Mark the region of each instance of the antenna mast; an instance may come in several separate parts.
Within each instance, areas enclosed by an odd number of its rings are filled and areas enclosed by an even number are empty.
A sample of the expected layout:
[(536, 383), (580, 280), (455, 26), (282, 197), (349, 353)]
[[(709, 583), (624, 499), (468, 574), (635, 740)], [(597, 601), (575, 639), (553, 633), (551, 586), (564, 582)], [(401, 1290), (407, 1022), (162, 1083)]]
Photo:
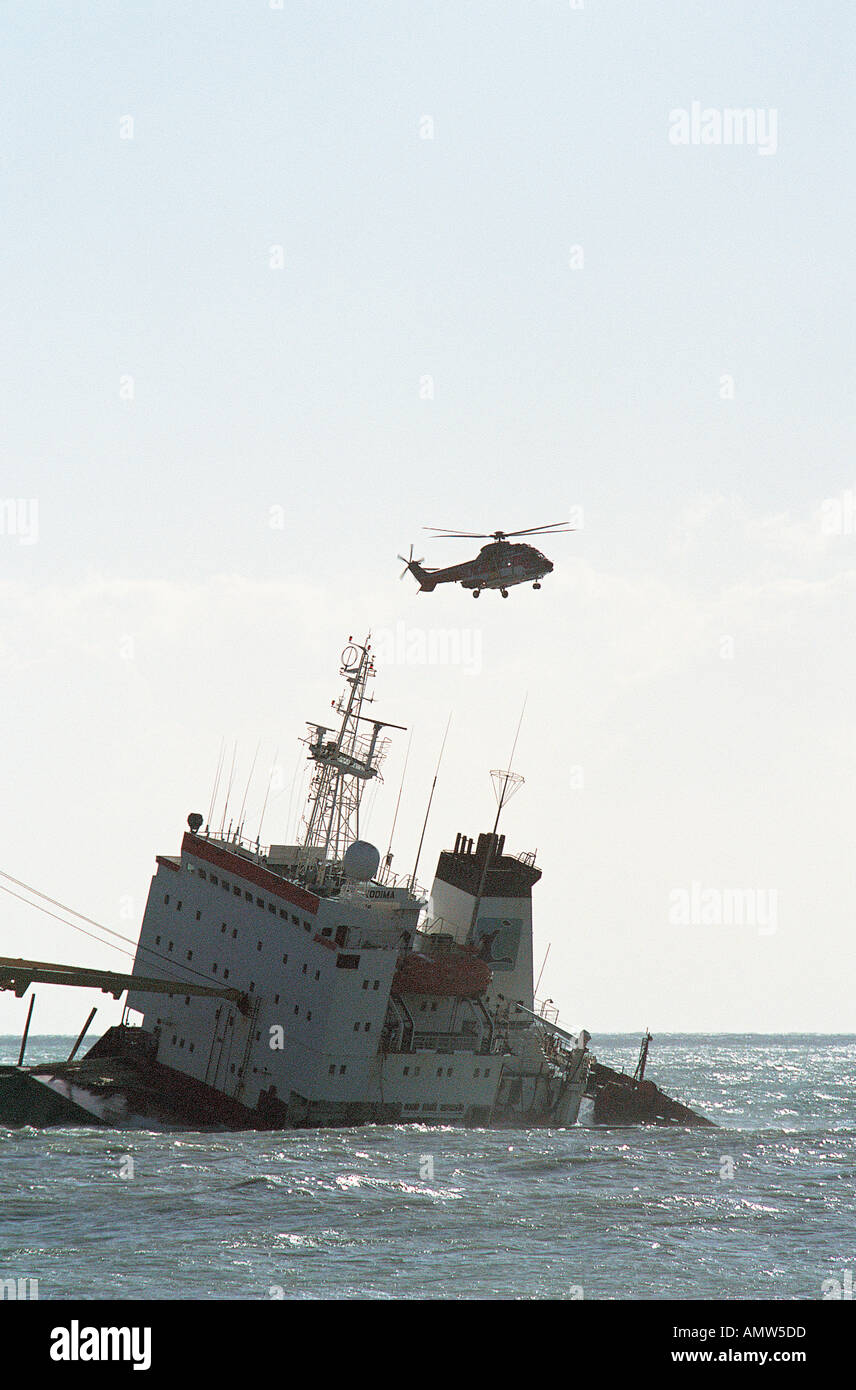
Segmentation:
[[(487, 847), (477, 895), (473, 907), (470, 926), (470, 936), (474, 933), (488, 875), (497, 841), (497, 831), (502, 809), (524, 782), (522, 775), (514, 773), (509, 766), (509, 770), (490, 770), (497, 802), (497, 810), (492, 834)], [(513, 763), (528, 698), (528, 694), (524, 700), (513, 743), (509, 763)]]
[(392, 824), (387, 852), (383, 862), (383, 878), (386, 882), (390, 871), (393, 857), (392, 848), (406, 773), (412, 743), (413, 731), (411, 728), (402, 771), (402, 776)]
[(410, 879), (410, 892), (414, 892), (417, 869), (426, 831), (435, 789), (452, 717), (452, 713), (450, 711), (430, 792), (415, 862)]
[[(342, 654), (340, 672), (346, 683), (345, 691), (332, 707), (342, 718), (337, 732), (319, 724), (309, 724), (311, 734), (305, 741), (315, 766), (305, 818), (306, 830), (297, 867), (305, 877), (313, 862), (321, 861), (321, 875), (325, 863), (340, 863), (348, 846), (359, 838), (361, 798), (367, 782), (379, 776), (388, 741), (379, 735), (383, 728), (403, 728), (362, 714), (363, 706), (372, 702), (367, 683), (376, 674), (368, 638), (363, 646), (350, 640)], [(360, 724), (370, 724), (370, 731), (361, 730)]]

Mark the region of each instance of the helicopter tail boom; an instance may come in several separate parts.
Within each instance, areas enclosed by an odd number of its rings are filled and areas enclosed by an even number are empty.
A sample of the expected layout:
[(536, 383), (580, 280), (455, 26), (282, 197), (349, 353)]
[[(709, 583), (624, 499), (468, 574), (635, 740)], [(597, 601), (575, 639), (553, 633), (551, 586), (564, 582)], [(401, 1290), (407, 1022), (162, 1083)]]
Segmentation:
[(438, 581), (431, 573), (421, 568), (418, 562), (413, 561), (408, 564), (408, 568), (419, 583), (420, 587), (420, 592), (430, 592), (434, 590)]

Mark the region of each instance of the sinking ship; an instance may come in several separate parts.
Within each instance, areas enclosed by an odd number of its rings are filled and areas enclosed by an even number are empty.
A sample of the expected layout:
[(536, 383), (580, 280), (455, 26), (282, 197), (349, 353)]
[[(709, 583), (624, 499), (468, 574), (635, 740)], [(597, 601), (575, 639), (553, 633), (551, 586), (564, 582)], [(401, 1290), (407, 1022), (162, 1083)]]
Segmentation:
[(77, 1049), (62, 1064), (23, 1066), (26, 1029), (18, 1067), (0, 1067), (0, 1123), (137, 1125), (274, 1129), (400, 1123), (559, 1128), (574, 1125), (593, 1073), (588, 1034), (563, 1030), (554, 1012), (536, 1007), (533, 977), (532, 892), (542, 874), (532, 853), (509, 854), (497, 825), (515, 774), (495, 772), (498, 806), (494, 828), (473, 838), (458, 832), (452, 848), (440, 854), (430, 893), (421, 892), (414, 872), (403, 879), (392, 872), (392, 859), (360, 837), (360, 807), (366, 787), (378, 780), (391, 726), (367, 713), (375, 670), (370, 645), (350, 642), (342, 654), (334, 728), (312, 723), (305, 741), (313, 770), (301, 842), (264, 847), (243, 837), (243, 826), (215, 832), (199, 813), (189, 815), (178, 853), (158, 855), (130, 975), (24, 960), (0, 959), (0, 986), (21, 995), (36, 981), (94, 986), (126, 1000), (122, 1023), (111, 1028), (78, 1060)]

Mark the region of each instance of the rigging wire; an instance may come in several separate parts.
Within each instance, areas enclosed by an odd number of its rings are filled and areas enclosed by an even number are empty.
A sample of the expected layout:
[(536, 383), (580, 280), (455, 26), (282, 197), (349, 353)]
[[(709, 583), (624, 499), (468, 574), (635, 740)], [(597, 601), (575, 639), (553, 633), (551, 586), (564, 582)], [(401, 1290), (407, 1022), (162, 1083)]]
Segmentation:
[(210, 825), (213, 817), (214, 809), (222, 770), (225, 745), (225, 734), (221, 739), (219, 756), (209, 809), (206, 825)]
[[(84, 928), (66, 920), (48, 909), (27, 899), (4, 885), (0, 884), (0, 890), (51, 917), (95, 940), (100, 944), (107, 946), (124, 954), (133, 957), (134, 953), (121, 946), (116, 946), (96, 936)], [(105, 927), (101, 930), (110, 930)], [(131, 940), (127, 938), (120, 938), (126, 940)], [(118, 932), (113, 934), (119, 936)]]
[(447, 722), (430, 792), (415, 862), (410, 879), (410, 891), (414, 891), (417, 870), (426, 831), (435, 789), (452, 718), (452, 712), (450, 711)]
[(400, 785), (390, 834), (388, 847), (384, 862), (388, 871), (392, 861), (392, 847), (399, 811), (403, 790), (405, 776), (409, 759), (413, 737), (413, 728), (410, 729)]
[(262, 829), (267, 808), (269, 797), (274, 775), (278, 765), (279, 749), (277, 746), (269, 774), (266, 792), (261, 812), (256, 843), (260, 846)]
[[(0, 877), (5, 878), (10, 882), (67, 913), (133, 946), (137, 945), (135, 940), (111, 929), (27, 884), (0, 869)], [(5, 889), (0, 884), (0, 890), (10, 892), (11, 890)], [(37, 909), (39, 904), (29, 904)], [(19, 897), (18, 893), (11, 896)], [(75, 925), (70, 922), (66, 925)]]
[(237, 738), (233, 746), (233, 750), (230, 774), (225, 797), (220, 827), (220, 834), (222, 837), (224, 829), (227, 811), (234, 777), (237, 751)]
[(239, 835), (243, 835), (243, 829), (244, 813), (247, 799), (261, 744), (261, 740), (258, 740), (247, 783), (238, 818), (238, 831)]
[[(76, 923), (68, 920), (38, 903), (32, 901), (0, 882), (0, 890), (22, 902), (97, 942), (134, 959), (136, 953), (142, 953), (175, 968), (175, 961), (165, 954), (149, 947), (139, 946), (135, 941), (99, 923), (74, 909), (63, 904), (0, 869), (0, 876), (53, 905), (126, 943), (135, 950), (129, 950), (95, 935)], [(190, 974), (215, 983), (220, 983), (215, 976), (182, 963), (181, 968)], [(168, 973), (166, 977), (180, 986), (183, 978)]]

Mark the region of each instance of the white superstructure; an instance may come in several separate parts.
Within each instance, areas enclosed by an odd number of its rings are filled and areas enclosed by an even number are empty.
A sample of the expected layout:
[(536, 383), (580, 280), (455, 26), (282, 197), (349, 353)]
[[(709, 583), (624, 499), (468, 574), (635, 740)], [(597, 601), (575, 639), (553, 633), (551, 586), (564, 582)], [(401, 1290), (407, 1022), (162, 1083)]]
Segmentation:
[[(302, 845), (263, 848), (236, 835), (216, 835), (192, 815), (178, 856), (159, 856), (139, 938), (134, 975), (150, 978), (159, 969), (178, 982), (174, 995), (129, 992), (128, 1008), (143, 1014), (142, 1027), (154, 1038), (156, 1061), (216, 1113), (271, 1127), (417, 1120), (474, 1124), (571, 1124), (576, 1118), (588, 1066), (585, 1034), (576, 1040), (533, 1012), (531, 889), (540, 876), (530, 856), (508, 857), (497, 834), (479, 836), (476, 845), (459, 835), (453, 852), (441, 854), (429, 904), (414, 885), (377, 877), (378, 853), (359, 839), (360, 798), (365, 785), (379, 774), (385, 724), (363, 714), (372, 667), (369, 645), (351, 644), (343, 654), (344, 695), (336, 707), (342, 719), (336, 731), (314, 724), (307, 744), (315, 769)], [(180, 982), (224, 986), (241, 991), (239, 1001), (182, 993)]]

